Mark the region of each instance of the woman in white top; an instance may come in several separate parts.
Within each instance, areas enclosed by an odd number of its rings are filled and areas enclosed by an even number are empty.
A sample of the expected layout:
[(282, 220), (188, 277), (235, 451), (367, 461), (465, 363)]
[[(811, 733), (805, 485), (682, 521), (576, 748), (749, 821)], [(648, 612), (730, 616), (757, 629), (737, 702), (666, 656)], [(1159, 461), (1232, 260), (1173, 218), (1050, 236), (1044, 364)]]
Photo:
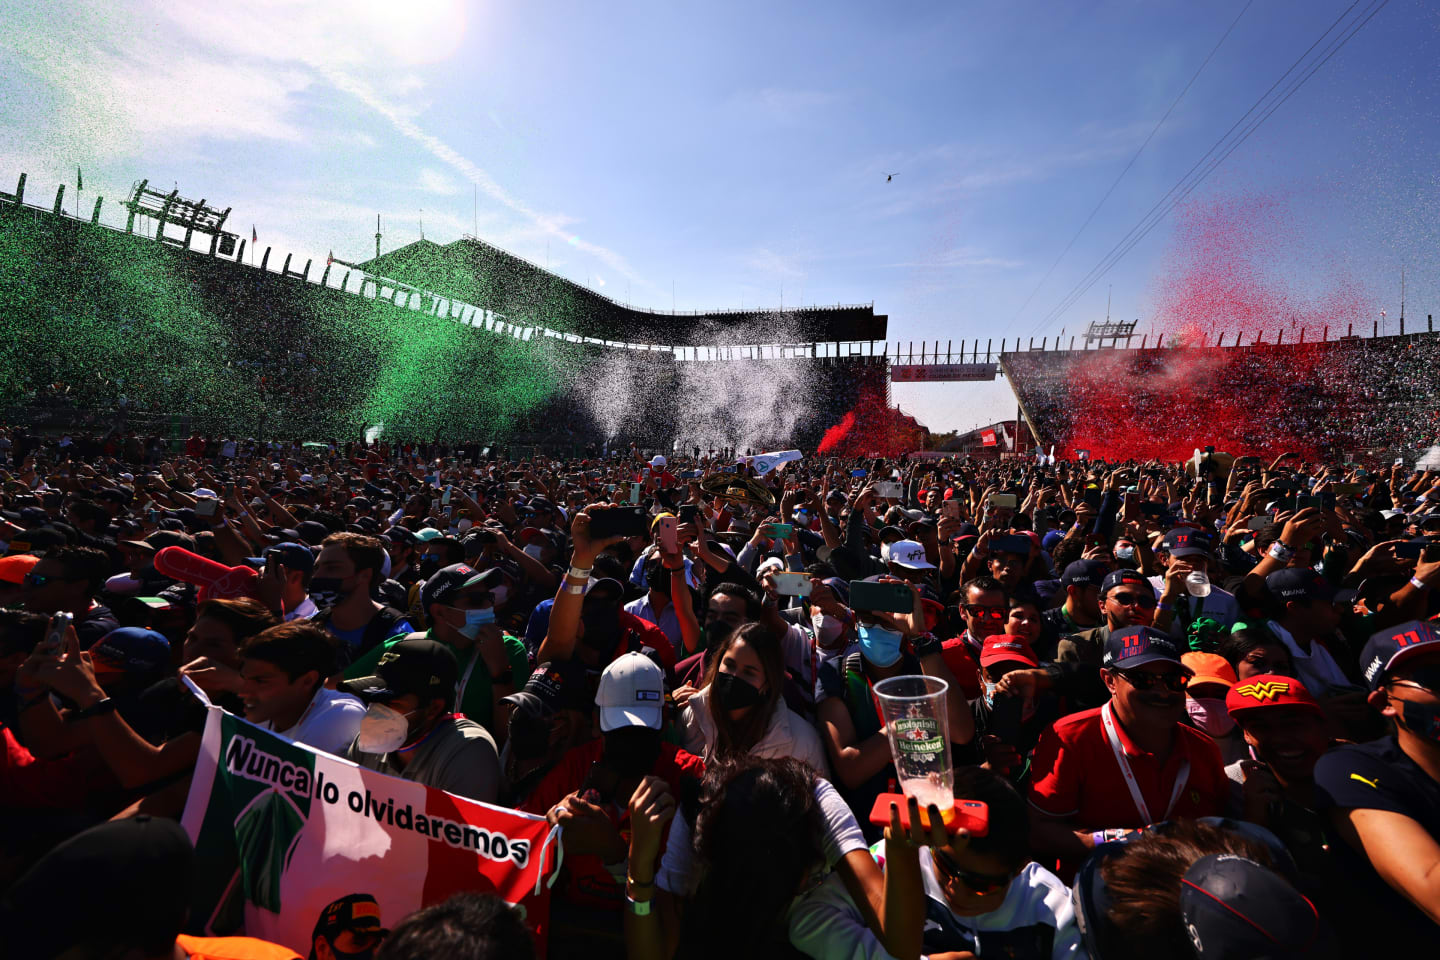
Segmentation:
[(748, 755), (763, 758), (795, 757), (809, 764), (819, 775), (828, 776), (825, 750), (814, 727), (787, 707), (782, 696), (785, 677), (781, 649), (768, 628), (759, 624), (747, 624), (725, 638), (710, 656), (703, 687), (686, 702), (678, 717), (683, 748), (709, 762), (719, 759), (737, 759)]

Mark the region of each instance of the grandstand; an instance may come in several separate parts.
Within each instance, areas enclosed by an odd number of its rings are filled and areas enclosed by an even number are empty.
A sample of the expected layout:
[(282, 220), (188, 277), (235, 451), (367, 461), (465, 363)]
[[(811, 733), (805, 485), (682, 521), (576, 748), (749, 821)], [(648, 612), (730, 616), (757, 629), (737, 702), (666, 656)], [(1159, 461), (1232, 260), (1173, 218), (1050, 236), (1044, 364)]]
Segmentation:
[[(775, 439), (811, 444), (864, 394), (888, 399), (888, 362), (866, 338), (885, 339), (887, 320), (867, 305), (763, 312), (656, 313), (624, 307), (472, 237), (443, 246), (422, 240), (362, 264), (272, 264), (272, 250), (246, 252), (245, 240), (223, 232), (224, 216), (200, 204), (136, 187), (125, 229), (101, 223), (99, 199), (88, 222), (62, 213), (63, 186), (49, 208), (24, 202), (24, 175), (15, 192), (0, 197), (0, 410), (5, 420), (64, 430), (109, 426), (175, 435), (196, 430), (231, 435), (345, 439), (381, 422), (391, 438), (473, 440), (578, 451), (610, 440), (663, 450), (675, 436), (677, 385), (692, 364), (709, 364), (725, 383), (783, 379), (804, 386), (781, 394), (793, 432)], [(611, 369), (618, 360), (633, 388), (626, 417), (598, 416), (587, 371)], [(160, 218), (153, 239), (134, 229), (137, 216), (155, 219), (180, 211), (167, 224)]]
[(1055, 444), (1057, 457), (1088, 449), (1094, 457), (1186, 458), (1194, 448), (1210, 444), (1236, 454), (1277, 454), (1290, 451), (1331, 461), (1384, 461), (1399, 457), (1410, 460), (1440, 439), (1440, 392), (1434, 377), (1440, 366), (1440, 335), (1429, 332), (1365, 338), (1352, 336), (1307, 343), (1255, 343), (1242, 346), (1175, 346), (1088, 350), (1033, 350), (1002, 353), (999, 361), (1039, 447)]

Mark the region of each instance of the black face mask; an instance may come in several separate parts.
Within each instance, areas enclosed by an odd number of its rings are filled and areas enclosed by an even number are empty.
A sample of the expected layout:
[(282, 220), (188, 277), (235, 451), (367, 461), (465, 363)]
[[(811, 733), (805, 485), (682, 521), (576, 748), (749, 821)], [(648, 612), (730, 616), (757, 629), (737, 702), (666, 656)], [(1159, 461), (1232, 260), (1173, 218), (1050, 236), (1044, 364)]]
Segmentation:
[(432, 555), (427, 555), (421, 557), (417, 565), (417, 572), (421, 578), (427, 580), (440, 569), (440, 558)]
[(601, 607), (581, 612), (585, 631), (581, 641), (585, 646), (602, 653), (613, 651), (619, 639), (620, 630), (617, 612), (613, 607)]
[(735, 628), (726, 621), (717, 620), (706, 623), (704, 629), (706, 646), (708, 650), (714, 650), (729, 637)]
[(334, 607), (344, 601), (352, 591), (344, 588), (342, 579), (333, 577), (312, 577), (308, 589), (309, 594), (314, 603), (320, 608)]
[(763, 699), (763, 695), (759, 689), (747, 681), (734, 674), (719, 672), (712, 681), (718, 703), (727, 710), (751, 707), (760, 703)]
[(548, 749), (551, 730), (549, 719), (521, 715), (518, 711), (512, 715), (508, 730), (512, 756), (518, 761), (525, 761), (545, 755)]
[(622, 777), (640, 777), (650, 773), (658, 760), (662, 744), (661, 732), (647, 727), (629, 726), (603, 733), (604, 747), (603, 756), (605, 765)]

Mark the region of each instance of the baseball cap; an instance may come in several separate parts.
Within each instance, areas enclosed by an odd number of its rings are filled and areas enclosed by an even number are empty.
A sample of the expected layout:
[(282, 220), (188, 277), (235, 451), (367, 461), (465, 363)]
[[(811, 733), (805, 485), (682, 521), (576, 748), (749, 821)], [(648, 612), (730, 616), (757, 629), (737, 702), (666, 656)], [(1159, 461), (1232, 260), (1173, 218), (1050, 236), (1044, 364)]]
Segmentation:
[(657, 730), (661, 729), (664, 697), (664, 674), (660, 667), (644, 655), (630, 651), (611, 662), (601, 674), (595, 701), (600, 710), (600, 726), (603, 733), (629, 726), (639, 726)]
[(1131, 669), (1152, 662), (1169, 662), (1181, 666), (1180, 652), (1173, 641), (1165, 634), (1151, 627), (1135, 626), (1111, 632), (1105, 643), (1102, 662), (1104, 666), (1119, 669)]
[(392, 542), (413, 545), (417, 540), (416, 534), (403, 526), (396, 525), (390, 527), (381, 535), (381, 539), (387, 539)]
[(307, 575), (313, 572), (316, 557), (309, 547), (295, 542), (282, 542), (266, 549), (263, 553), (267, 559), (273, 555), (279, 564), (290, 569), (298, 570)]
[(330, 529), (318, 521), (308, 520), (297, 524), (295, 529), (302, 541), (308, 544), (318, 546), (330, 535)]
[(376, 675), (359, 678), (341, 683), (338, 689), (355, 695), (367, 703), (386, 703), (408, 694), (415, 694), (424, 702), (434, 699), (443, 699), (448, 707), (453, 704), (458, 673), (458, 666), (454, 653), (445, 645), (429, 639), (417, 638), (403, 640), (390, 646), (377, 662)]
[(1181, 654), (1180, 661), (1193, 672), (1190, 684), (1216, 683), (1230, 688), (1237, 680), (1234, 669), (1224, 657), (1213, 653), (1192, 651)]
[(380, 908), (375, 897), (369, 894), (359, 893), (345, 896), (329, 904), (321, 911), (310, 940), (323, 935), (330, 941), (340, 933), (347, 931), (388, 935), (389, 931), (382, 927), (380, 919)]
[(587, 688), (585, 667), (577, 661), (557, 661), (544, 662), (537, 666), (524, 685), (523, 690), (502, 699), (520, 706), (525, 704), (525, 698), (532, 698), (547, 710), (552, 712), (562, 709), (588, 711), (592, 704)]
[(1252, 860), (1232, 854), (1210, 854), (1197, 859), (1183, 874), (1179, 896), (1181, 915), (1197, 956), (1222, 960), (1248, 960), (1252, 958), (1326, 958), (1338, 956), (1331, 931), (1321, 919), (1314, 905), (1277, 873)]
[(1331, 602), (1335, 591), (1333, 587), (1313, 569), (1295, 567), (1282, 569), (1269, 574), (1265, 580), (1266, 585), (1272, 595), (1280, 599), (1287, 600), (1307, 598)]
[(1194, 528), (1180, 527), (1172, 529), (1165, 534), (1161, 542), (1160, 549), (1174, 557), (1180, 557), (1209, 554), (1210, 542)]
[(1109, 570), (1108, 564), (1100, 560), (1075, 560), (1066, 566), (1061, 578), (1062, 586), (1077, 586), (1098, 585), (1103, 582)]
[(656, 454), (650, 462), (651, 468), (655, 467), (664, 468), (667, 464), (666, 458), (662, 455)]
[(39, 558), (32, 555), (15, 555), (11, 556), (0, 557), (0, 582), (8, 583), (17, 585), (22, 583), (26, 574), (39, 562)]
[(661, 512), (653, 517), (649, 528), (653, 531), (656, 526), (662, 518), (667, 518), (676, 519), (675, 514), (668, 512)]
[(444, 538), (444, 534), (440, 531), (432, 527), (425, 527), (414, 533), (416, 541), (425, 543)]
[(927, 560), (924, 546), (914, 540), (900, 540), (891, 544), (889, 550), (889, 561), (909, 569), (935, 569), (935, 565)]
[(1440, 634), (1432, 621), (1411, 620), (1372, 634), (1361, 653), (1360, 661), (1366, 682), (1372, 691), (1379, 688), (1389, 673), (1404, 661), (1416, 656), (1440, 651)]
[(1380, 511), (1380, 516), (1387, 521), (1398, 519), (1403, 519), (1406, 515), (1404, 510), (1391, 508)]
[(423, 584), (420, 592), (421, 608), (428, 613), (432, 604), (439, 603), (448, 605), (451, 598), (477, 574), (476, 568), (464, 563), (457, 563), (442, 568), (430, 576)]
[(157, 672), (169, 666), (171, 658), (169, 640), (159, 632), (139, 627), (129, 626), (115, 629), (104, 635), (90, 650), (97, 677), (117, 677), (129, 674), (145, 675)]
[(1266, 707), (1287, 706), (1307, 708), (1320, 717), (1321, 711), (1315, 699), (1298, 679), (1275, 674), (1262, 674), (1249, 677), (1243, 682), (1237, 682), (1226, 694), (1227, 712), (1237, 719), (1246, 712)]
[(1021, 638), (1007, 635), (997, 635), (984, 640), (980, 657), (980, 666), (985, 667), (1002, 662), (1019, 662), (1031, 667), (1039, 667), (1039, 661), (1029, 644)]
[(603, 577), (591, 579), (585, 587), (585, 594), (587, 598), (592, 592), (611, 593), (616, 600), (624, 600), (625, 588), (621, 582), (613, 578)]
[(1117, 569), (1106, 575), (1102, 584), (1101, 592), (1102, 597), (1108, 594), (1115, 587), (1125, 585), (1135, 585), (1150, 588), (1150, 583), (1146, 577), (1134, 570), (1128, 569)]

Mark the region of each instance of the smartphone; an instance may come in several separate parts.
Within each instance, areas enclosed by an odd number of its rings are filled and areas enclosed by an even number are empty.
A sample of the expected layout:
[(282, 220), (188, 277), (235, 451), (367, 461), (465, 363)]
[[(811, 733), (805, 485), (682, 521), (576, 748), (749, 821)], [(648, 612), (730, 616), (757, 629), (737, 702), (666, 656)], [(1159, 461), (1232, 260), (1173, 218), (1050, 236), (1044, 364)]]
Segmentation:
[(73, 619), (73, 614), (62, 611), (53, 614), (45, 636), (39, 645), (35, 648), (35, 652), (40, 656), (52, 659), (59, 659), (63, 654), (67, 627), (71, 626)]
[(867, 476), (867, 471), (862, 468), (858, 468), (851, 471), (850, 476), (853, 478), (862, 478)]
[(1018, 504), (1017, 498), (1015, 494), (993, 493), (988, 498), (987, 503), (991, 508), (1015, 509)]
[(591, 519), (590, 528), (591, 537), (597, 539), (618, 535), (631, 536), (644, 536), (647, 532), (647, 513), (641, 506), (625, 506), (598, 511)]
[(880, 482), (876, 484), (876, 494), (880, 497), (886, 499), (900, 499), (903, 495), (903, 489), (901, 484), (893, 481)]
[(692, 524), (696, 522), (698, 514), (698, 506), (692, 503), (688, 503), (679, 507), (677, 518), (680, 524)]
[(614, 494), (618, 487), (614, 484), (607, 484), (605, 489), (606, 489), (607, 494)]
[(994, 698), (991, 713), (987, 727), (987, 733), (996, 735), (1002, 743), (1015, 744), (1020, 742), (1023, 701), (1019, 696), (997, 694)]
[(1264, 530), (1274, 525), (1274, 518), (1268, 515), (1252, 517), (1247, 524), (1248, 529), (1255, 531)]
[(212, 498), (203, 498), (198, 500), (194, 508), (196, 516), (209, 518), (215, 516), (219, 505), (219, 501)]
[(850, 586), (850, 607), (855, 610), (902, 613), (913, 613), (914, 601), (910, 588), (907, 584), (901, 583), (853, 580)]
[(1165, 505), (1149, 501), (1143, 501), (1140, 505), (1140, 509), (1143, 514), (1150, 517), (1159, 517), (1165, 515), (1167, 508)]
[[(1011, 553), (1028, 557), (1033, 542), (1025, 535), (1005, 535), (991, 538), (990, 547), (992, 553)], [(1087, 546), (1095, 545), (1087, 541)]]
[(1082, 498), (1083, 502), (1097, 509), (1099, 508), (1102, 498), (1102, 494), (1100, 490), (1096, 489), (1086, 489)]
[(444, 490), (441, 500), (442, 505), (448, 506), (451, 502), (453, 490), (453, 485), (447, 485)]
[(813, 585), (808, 573), (798, 572), (779, 572), (774, 575), (777, 593), (786, 596), (810, 597)]
[(941, 507), (943, 516), (958, 520), (961, 518), (961, 505), (958, 500), (953, 499), (942, 501)]
[(1330, 489), (1338, 496), (1353, 496), (1361, 494), (1364, 489), (1364, 485), (1352, 482), (1338, 483), (1330, 485)]
[(681, 479), (696, 479), (700, 476), (700, 472), (692, 470), (690, 471), (682, 471), (679, 475)]
[[(953, 833), (961, 829), (967, 830), (971, 836), (982, 837), (988, 834), (988, 805), (980, 801), (955, 799), (953, 809), (953, 818), (944, 825), (948, 833)], [(881, 794), (876, 799), (870, 815), (871, 824), (890, 826), (890, 806), (897, 794)], [(909, 830), (909, 802), (896, 803), (903, 830)]]
[(629, 503), (633, 505), (639, 504), (642, 484), (638, 482), (632, 482), (630, 485)]
[(394, 501), (383, 501), (380, 506), (383, 512), (387, 513), (393, 512), (394, 505)]
[(443, 516), (447, 518), (451, 518), (453, 514), (453, 506), (447, 504), (442, 507), (442, 512)]
[(788, 540), (793, 538), (794, 529), (792, 524), (784, 523), (772, 523), (767, 525), (767, 533), (771, 538)]
[(1304, 495), (1295, 498), (1297, 509), (1314, 508), (1323, 508), (1324, 504), (1322, 496)]
[(1398, 558), (1409, 560), (1419, 560), (1428, 544), (1427, 542), (1406, 541), (1395, 544), (1395, 553)]
[(661, 516), (656, 523), (657, 538), (662, 551), (672, 554), (678, 551), (677, 533), (678, 521), (676, 517), (669, 517)]

